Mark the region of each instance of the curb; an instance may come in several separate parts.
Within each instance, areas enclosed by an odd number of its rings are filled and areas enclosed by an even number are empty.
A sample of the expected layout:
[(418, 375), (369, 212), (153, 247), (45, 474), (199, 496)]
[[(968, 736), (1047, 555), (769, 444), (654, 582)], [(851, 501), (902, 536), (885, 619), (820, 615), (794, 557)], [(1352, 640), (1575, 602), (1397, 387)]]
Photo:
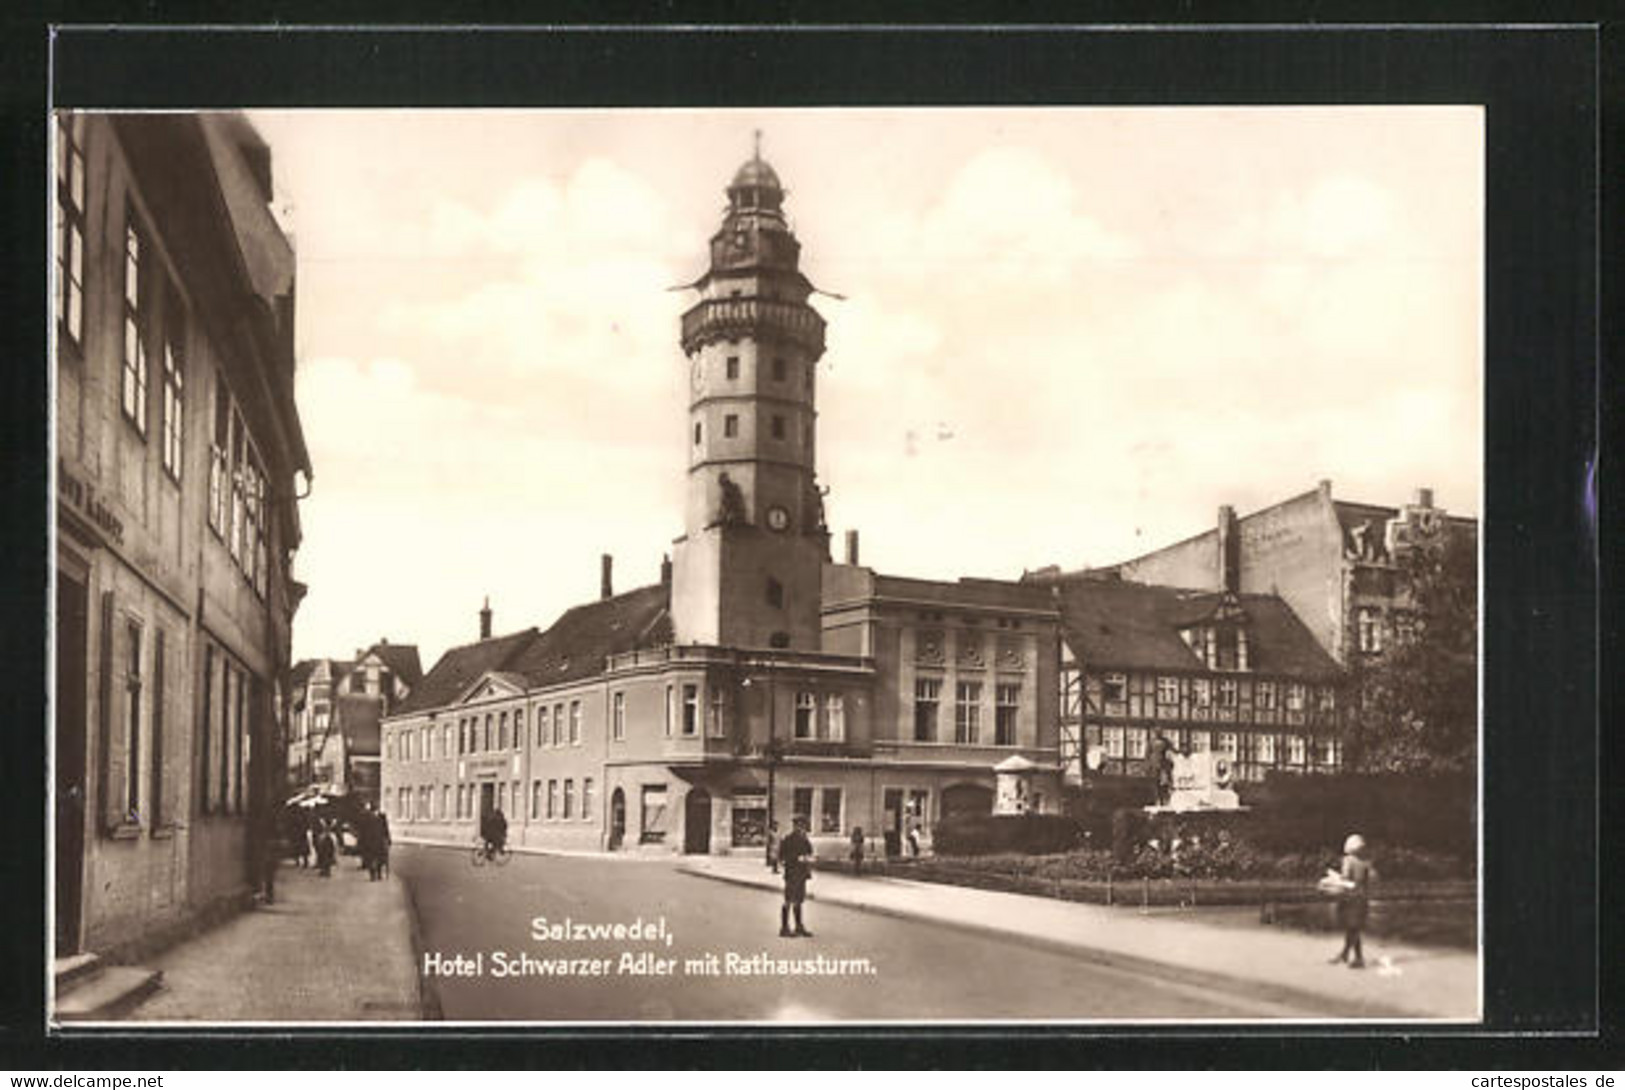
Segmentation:
[[(1419, 1013), (1401, 1007), (1353, 1002), (1288, 985), (1193, 968), (1069, 941), (967, 921), (939, 918), (918, 910), (895, 908), (843, 897), (823, 898), (824, 903), (890, 918), (924, 920), (950, 928), (1012, 941), (1034, 948), (1076, 956), (1094, 964), (1182, 984), (1226, 991), (1256, 1000), (1328, 1011), (1326, 1018), (1353, 1018), (1474, 1024), (1476, 1020)], [(695, 865), (678, 864), (678, 872), (728, 884), (772, 892), (777, 887), (740, 876), (718, 873)], [(808, 901), (820, 900), (812, 890), (807, 891)]]

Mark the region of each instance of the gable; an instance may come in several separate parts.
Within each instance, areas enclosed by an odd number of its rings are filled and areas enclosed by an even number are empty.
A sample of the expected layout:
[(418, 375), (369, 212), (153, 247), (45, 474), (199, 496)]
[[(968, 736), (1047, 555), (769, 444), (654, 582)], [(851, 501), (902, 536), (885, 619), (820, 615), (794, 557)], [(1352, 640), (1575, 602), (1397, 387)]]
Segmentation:
[(493, 671), (487, 671), (474, 680), (452, 704), (465, 705), (489, 700), (524, 696), (526, 691), (524, 686), (508, 675)]

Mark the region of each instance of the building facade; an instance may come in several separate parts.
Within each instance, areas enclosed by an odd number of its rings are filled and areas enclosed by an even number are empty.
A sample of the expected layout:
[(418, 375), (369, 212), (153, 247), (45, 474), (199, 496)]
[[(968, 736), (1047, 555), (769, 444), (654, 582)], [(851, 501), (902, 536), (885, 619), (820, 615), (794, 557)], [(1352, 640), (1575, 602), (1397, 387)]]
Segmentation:
[(659, 584), (613, 595), (607, 559), (601, 601), (567, 611), (552, 627), (495, 638), (483, 614), (480, 641), (448, 651), (384, 726), (383, 799), (399, 835), (471, 840), (482, 812), (500, 806), (518, 843), (693, 852), (760, 850), (772, 828), (804, 815), (815, 839), (844, 840), (857, 827), (895, 852), (911, 830), (928, 843), (932, 826), (947, 813), (991, 810), (996, 764), (1018, 754), (1037, 766), (1035, 804), (1046, 809), (1059, 804), (1056, 721), (1058, 616), (1047, 591), (1015, 582), (972, 580), (944, 583), (886, 577), (858, 565), (854, 538), (844, 564), (831, 563), (823, 497), (815, 478), (817, 364), (824, 351), (824, 321), (806, 301), (813, 288), (799, 269), (800, 247), (784, 216), (782, 186), (772, 167), (755, 155), (733, 177), (722, 225), (710, 241), (710, 266), (692, 286), (700, 298), (681, 318), (680, 343), (689, 377), (685, 526)]
[(297, 790), (316, 786), (338, 794), (356, 793), (359, 801), (377, 804), (381, 755), (379, 720), (401, 704), (423, 677), (417, 647), (383, 639), (365, 651), (358, 650), (353, 660), (313, 659), (299, 661), (292, 671), (286, 763), (288, 789)]
[(294, 251), (271, 215), (270, 151), (243, 117), (231, 114), (106, 115), (64, 112), (55, 117), (56, 217), (54, 240), (55, 656), (53, 917), (56, 953), (135, 950), (183, 933), (202, 917), (241, 901), (251, 885), (257, 847), (249, 832), (280, 787), (282, 722), (292, 619), (304, 589), (292, 577), (291, 558), (300, 538), (297, 477), (312, 473), (293, 396)]
[(1340, 663), (1349, 664), (1354, 653), (1378, 653), (1403, 622), (1404, 594), (1395, 560), (1410, 542), (1439, 533), (1466, 535), (1476, 542), (1477, 520), (1451, 515), (1435, 505), (1432, 489), (1418, 489), (1411, 503), (1396, 508), (1334, 499), (1331, 481), (1321, 481), (1316, 489), (1239, 518), (1230, 506), (1220, 507), (1216, 528), (1103, 570), (1130, 581), (1203, 590), (1221, 590), (1228, 575), (1241, 593), (1276, 594), (1291, 607), (1324, 650)]

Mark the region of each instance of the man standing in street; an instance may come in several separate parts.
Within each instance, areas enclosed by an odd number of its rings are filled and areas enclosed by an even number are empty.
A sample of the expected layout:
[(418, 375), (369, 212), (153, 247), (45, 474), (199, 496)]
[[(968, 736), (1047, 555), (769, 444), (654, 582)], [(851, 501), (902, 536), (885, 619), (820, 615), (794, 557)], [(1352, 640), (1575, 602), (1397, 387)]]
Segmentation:
[[(785, 891), (781, 915), (780, 937), (811, 937), (803, 923), (803, 904), (810, 875), (813, 849), (807, 834), (808, 821), (804, 815), (796, 815), (792, 832), (785, 836), (780, 847), (780, 859), (783, 869)], [(789, 924), (793, 912), (795, 927), (792, 932)]]

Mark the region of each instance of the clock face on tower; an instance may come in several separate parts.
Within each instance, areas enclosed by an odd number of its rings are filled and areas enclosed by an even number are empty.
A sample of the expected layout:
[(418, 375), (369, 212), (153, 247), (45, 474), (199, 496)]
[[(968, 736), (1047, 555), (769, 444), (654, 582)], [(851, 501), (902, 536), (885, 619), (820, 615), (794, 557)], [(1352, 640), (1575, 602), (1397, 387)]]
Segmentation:
[(772, 506), (767, 510), (766, 515), (767, 524), (772, 530), (781, 532), (788, 528), (789, 522), (789, 515), (786, 509), (781, 506)]

